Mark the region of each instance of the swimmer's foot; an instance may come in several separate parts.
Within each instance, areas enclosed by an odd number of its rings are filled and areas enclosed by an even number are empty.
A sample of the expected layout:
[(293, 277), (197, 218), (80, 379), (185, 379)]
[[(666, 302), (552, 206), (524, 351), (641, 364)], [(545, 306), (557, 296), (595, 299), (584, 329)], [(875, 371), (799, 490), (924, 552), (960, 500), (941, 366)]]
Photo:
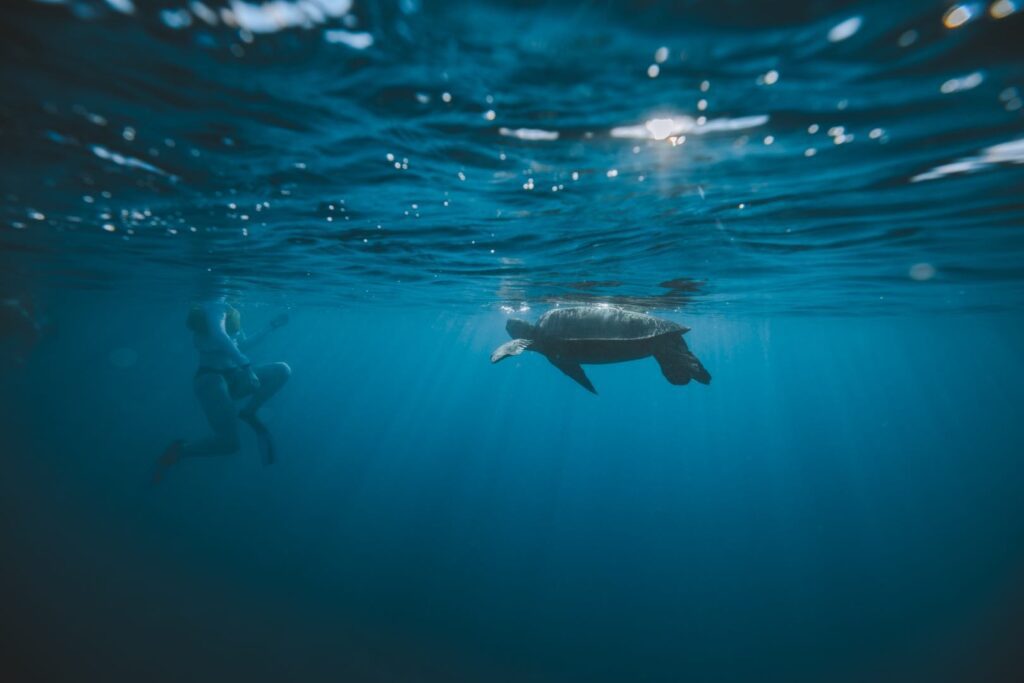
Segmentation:
[(239, 418), (245, 422), (252, 428), (256, 435), (258, 448), (264, 465), (269, 465), (275, 463), (275, 450), (272, 437), (269, 431), (263, 422), (258, 417), (255, 412), (244, 409), (239, 414)]
[(152, 484), (158, 484), (163, 478), (167, 469), (178, 462), (181, 457), (181, 451), (185, 441), (179, 439), (172, 442), (157, 461), (155, 470), (152, 480)]

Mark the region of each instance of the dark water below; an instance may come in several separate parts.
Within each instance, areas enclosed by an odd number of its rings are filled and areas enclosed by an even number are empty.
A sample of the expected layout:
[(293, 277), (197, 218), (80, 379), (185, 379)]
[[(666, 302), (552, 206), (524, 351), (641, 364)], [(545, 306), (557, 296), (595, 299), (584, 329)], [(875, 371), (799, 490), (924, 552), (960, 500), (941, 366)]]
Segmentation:
[[(1024, 426), (1022, 412), (1024, 302), (1024, 7), (1018, 2), (442, 2), (70, 0), (8, 3), (0, 36), (0, 193), (0, 558), (0, 652), (18, 681), (262, 680), (467, 682), (1016, 682), (1024, 678), (1019, 646), (1024, 629)], [(183, 462), (152, 488), (152, 463), (171, 439), (200, 437), (207, 428), (191, 388), (196, 359), (183, 319), (193, 302), (223, 296), (236, 303), (250, 332), (286, 309), (292, 320), (252, 354), (254, 362), (287, 360), (294, 375), (263, 412), (278, 444), (279, 462), (263, 468), (247, 430), (240, 455)], [(710, 385), (670, 386), (651, 359), (586, 369), (600, 394), (592, 397), (534, 353), (490, 365), (510, 314), (534, 320), (551, 306), (622, 305), (689, 325), (688, 344), (715, 378)]]

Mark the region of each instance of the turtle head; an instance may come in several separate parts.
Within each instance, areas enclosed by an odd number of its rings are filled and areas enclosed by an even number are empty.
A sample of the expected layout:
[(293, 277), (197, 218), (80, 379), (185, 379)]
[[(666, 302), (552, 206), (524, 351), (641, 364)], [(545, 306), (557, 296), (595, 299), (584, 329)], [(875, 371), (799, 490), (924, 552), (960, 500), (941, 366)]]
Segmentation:
[(491, 362), (496, 363), (507, 357), (520, 355), (531, 346), (532, 342), (526, 339), (516, 338), (498, 347), (491, 355)]
[(508, 320), (506, 324), (506, 329), (512, 340), (502, 345), (492, 353), (491, 362), (495, 364), (506, 357), (520, 355), (534, 343), (536, 329), (535, 326), (525, 321), (513, 318)]
[(511, 318), (507, 321), (506, 328), (509, 335), (514, 339), (533, 339), (535, 336), (535, 327), (528, 322), (520, 319)]

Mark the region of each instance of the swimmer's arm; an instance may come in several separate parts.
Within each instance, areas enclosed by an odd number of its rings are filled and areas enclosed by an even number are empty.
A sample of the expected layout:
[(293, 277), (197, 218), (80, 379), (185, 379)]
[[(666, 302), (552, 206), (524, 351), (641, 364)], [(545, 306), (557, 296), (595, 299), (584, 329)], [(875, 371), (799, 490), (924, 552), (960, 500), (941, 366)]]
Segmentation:
[(224, 308), (214, 307), (209, 307), (206, 312), (207, 318), (207, 323), (206, 327), (212, 340), (239, 366), (249, 365), (250, 361), (241, 351), (238, 346), (227, 333), (225, 328), (226, 314)]
[(261, 343), (268, 335), (272, 328), (268, 327), (257, 332), (251, 336), (247, 336), (244, 332), (240, 332), (236, 339), (236, 341), (240, 349), (244, 351), (249, 351), (254, 347)]
[(273, 331), (281, 327), (288, 322), (288, 318), (287, 314), (281, 314), (273, 319), (267, 326), (251, 336), (246, 336), (241, 331), (237, 342), (240, 348), (246, 351), (263, 342), (269, 335)]

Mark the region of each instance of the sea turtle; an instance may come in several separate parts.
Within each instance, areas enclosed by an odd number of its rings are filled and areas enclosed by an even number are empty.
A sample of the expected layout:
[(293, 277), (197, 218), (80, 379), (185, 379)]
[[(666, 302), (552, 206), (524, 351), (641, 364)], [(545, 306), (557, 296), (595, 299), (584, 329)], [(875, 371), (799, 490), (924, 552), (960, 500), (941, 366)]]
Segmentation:
[(513, 339), (495, 350), (491, 356), (492, 364), (528, 350), (540, 353), (559, 369), (592, 393), (597, 393), (580, 364), (598, 364), (628, 361), (654, 356), (667, 380), (674, 385), (686, 385), (692, 378), (703, 384), (709, 384), (711, 377), (698, 359), (689, 350), (682, 336), (690, 329), (673, 322), (641, 313), (608, 306), (579, 306), (553, 309), (543, 314), (535, 325), (519, 319), (509, 319), (505, 328)]

